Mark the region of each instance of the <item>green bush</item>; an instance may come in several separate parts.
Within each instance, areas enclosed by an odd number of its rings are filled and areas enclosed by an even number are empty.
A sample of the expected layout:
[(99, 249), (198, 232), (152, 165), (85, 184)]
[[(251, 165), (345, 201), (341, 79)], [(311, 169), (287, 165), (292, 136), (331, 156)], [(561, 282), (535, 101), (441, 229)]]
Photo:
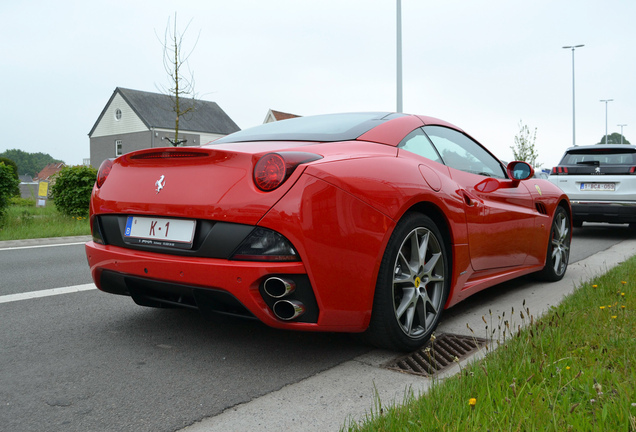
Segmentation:
[(73, 166), (64, 168), (55, 175), (51, 189), (51, 196), (57, 209), (62, 213), (69, 216), (87, 216), (89, 212), (89, 208), (91, 192), (97, 176), (97, 170), (88, 166)]
[(16, 179), (19, 179), (18, 171), (18, 167), (16, 163), (12, 160), (8, 158), (4, 157), (0, 157), (0, 162), (2, 162), (6, 165), (12, 168), (12, 170)]
[(26, 207), (35, 207), (36, 203), (34, 198), (29, 198), (13, 197), (9, 199), (9, 204), (13, 206)]
[(14, 196), (17, 190), (19, 194), (19, 180), (14, 175), (13, 167), (7, 165), (3, 162), (0, 162), (0, 217), (3, 216), (9, 204), (10, 198)]

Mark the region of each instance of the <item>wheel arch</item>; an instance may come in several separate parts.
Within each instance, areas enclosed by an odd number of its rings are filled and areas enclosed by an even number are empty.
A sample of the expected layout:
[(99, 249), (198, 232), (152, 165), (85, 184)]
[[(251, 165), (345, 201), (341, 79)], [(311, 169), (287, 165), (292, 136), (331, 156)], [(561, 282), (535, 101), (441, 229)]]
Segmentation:
[(453, 264), (453, 259), (452, 246), (454, 242), (453, 233), (450, 227), (449, 221), (442, 210), (435, 204), (429, 201), (422, 201), (413, 205), (404, 212), (396, 223), (396, 224), (409, 213), (416, 212), (427, 216), (432, 219), (440, 231), (445, 246), (449, 256), (450, 273), (452, 276)]
[[(435, 224), (440, 231), (448, 256), (448, 261), (450, 280), (450, 285), (448, 289), (448, 296), (445, 303), (447, 309), (449, 300), (453, 297), (454, 289), (457, 283), (457, 278), (453, 271), (455, 267), (455, 256), (453, 248), (455, 242), (455, 234), (451, 228), (451, 222), (440, 207), (436, 203), (429, 201), (420, 201), (405, 209), (400, 215), (400, 217), (395, 219), (395, 224), (392, 230), (388, 232), (385, 242), (385, 249), (391, 236), (401, 220), (411, 213), (419, 213), (428, 216)], [(374, 290), (373, 297), (375, 296), (375, 288)], [(376, 271), (376, 281), (378, 276)], [(384, 249), (381, 255), (385, 253)]]
[[(434, 233), (446, 255), (443, 266), (446, 274), (444, 285), (439, 285), (437, 289), (442, 290), (443, 297), (439, 298), (440, 303), (436, 312), (437, 316), (434, 323), (429, 323), (424, 327), (426, 332), (434, 331), (449, 298), (453, 280), (452, 276), (453, 260), (451, 233), (451, 228), (442, 210), (434, 204), (429, 202), (419, 202), (406, 209), (395, 222), (395, 227), (389, 232), (390, 240), (387, 246), (383, 252), (382, 265), (376, 279), (376, 284), (373, 296), (373, 308), (368, 327), (364, 333), (360, 335), (363, 341), (386, 349), (407, 350), (416, 349), (416, 344), (425, 342), (406, 341), (411, 335), (404, 337), (399, 319), (394, 322), (395, 317), (388, 311), (392, 308), (395, 315), (395, 303), (391, 307), (389, 298), (393, 298), (392, 290), (383, 289), (388, 279), (392, 281), (392, 276), (387, 276), (395, 264), (393, 252), (395, 247), (406, 241), (404, 234), (409, 238), (414, 231), (408, 232), (415, 227), (422, 227)], [(412, 271), (423, 272), (424, 270), (421, 266), (419, 270), (412, 269), (407, 272), (413, 276)], [(387, 263), (392, 266), (387, 274)], [(425, 321), (428, 322), (428, 315), (429, 311), (424, 313), (427, 317)], [(418, 319), (423, 317), (417, 313)], [(428, 335), (423, 337), (428, 341)], [(419, 282), (415, 282), (416, 289)], [(421, 226), (418, 220), (423, 221)], [(398, 325), (395, 328), (391, 323)], [(414, 295), (411, 293), (404, 296)], [(409, 252), (405, 256), (410, 256)]]

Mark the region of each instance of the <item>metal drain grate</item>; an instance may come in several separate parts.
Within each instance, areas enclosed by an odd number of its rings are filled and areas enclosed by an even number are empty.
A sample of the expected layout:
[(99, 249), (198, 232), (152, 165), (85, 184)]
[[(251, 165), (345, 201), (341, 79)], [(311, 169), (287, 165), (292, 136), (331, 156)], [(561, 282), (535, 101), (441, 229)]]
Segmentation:
[(436, 336), (435, 341), (429, 341), (425, 346), (414, 352), (394, 360), (385, 364), (384, 367), (391, 370), (427, 377), (432, 376), (450, 367), (456, 362), (456, 358), (460, 361), (465, 358), (476, 352), (487, 343), (486, 339), (450, 334), (443, 334)]

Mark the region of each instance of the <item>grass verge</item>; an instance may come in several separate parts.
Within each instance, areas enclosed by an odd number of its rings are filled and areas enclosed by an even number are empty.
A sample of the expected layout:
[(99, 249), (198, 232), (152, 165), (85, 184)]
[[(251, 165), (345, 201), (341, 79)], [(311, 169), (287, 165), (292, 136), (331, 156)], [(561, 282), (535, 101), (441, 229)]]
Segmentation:
[[(529, 310), (511, 311), (512, 318), (483, 316), (485, 331), (492, 341), (508, 333), (508, 339), (483, 359), (470, 365), (451, 378), (434, 382), (429, 392), (421, 396), (409, 395), (402, 405), (384, 406), (377, 400), (374, 408), (361, 423), (349, 425), (342, 430), (356, 431), (636, 431), (636, 256), (605, 274), (586, 283), (538, 320), (534, 318)], [(510, 328), (513, 318), (522, 320), (519, 328)]]
[(12, 205), (8, 207), (5, 215), (0, 224), (0, 241), (67, 236), (90, 235), (90, 226), (88, 218), (84, 218), (65, 216), (58, 212), (54, 205), (51, 203), (44, 207), (35, 207), (35, 205)]

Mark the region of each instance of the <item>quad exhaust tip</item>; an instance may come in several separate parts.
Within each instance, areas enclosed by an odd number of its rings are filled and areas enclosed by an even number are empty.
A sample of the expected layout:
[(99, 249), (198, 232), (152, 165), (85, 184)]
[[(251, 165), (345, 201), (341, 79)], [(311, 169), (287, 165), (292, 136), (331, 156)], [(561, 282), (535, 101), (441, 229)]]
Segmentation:
[(270, 277), (265, 281), (263, 286), (264, 290), (269, 296), (277, 299), (282, 298), (294, 292), (296, 287), (294, 282), (290, 280), (283, 279), (278, 277)]
[(273, 311), (276, 316), (280, 319), (286, 321), (292, 320), (300, 316), (305, 312), (305, 308), (304, 304), (296, 300), (278, 300), (273, 306)]

